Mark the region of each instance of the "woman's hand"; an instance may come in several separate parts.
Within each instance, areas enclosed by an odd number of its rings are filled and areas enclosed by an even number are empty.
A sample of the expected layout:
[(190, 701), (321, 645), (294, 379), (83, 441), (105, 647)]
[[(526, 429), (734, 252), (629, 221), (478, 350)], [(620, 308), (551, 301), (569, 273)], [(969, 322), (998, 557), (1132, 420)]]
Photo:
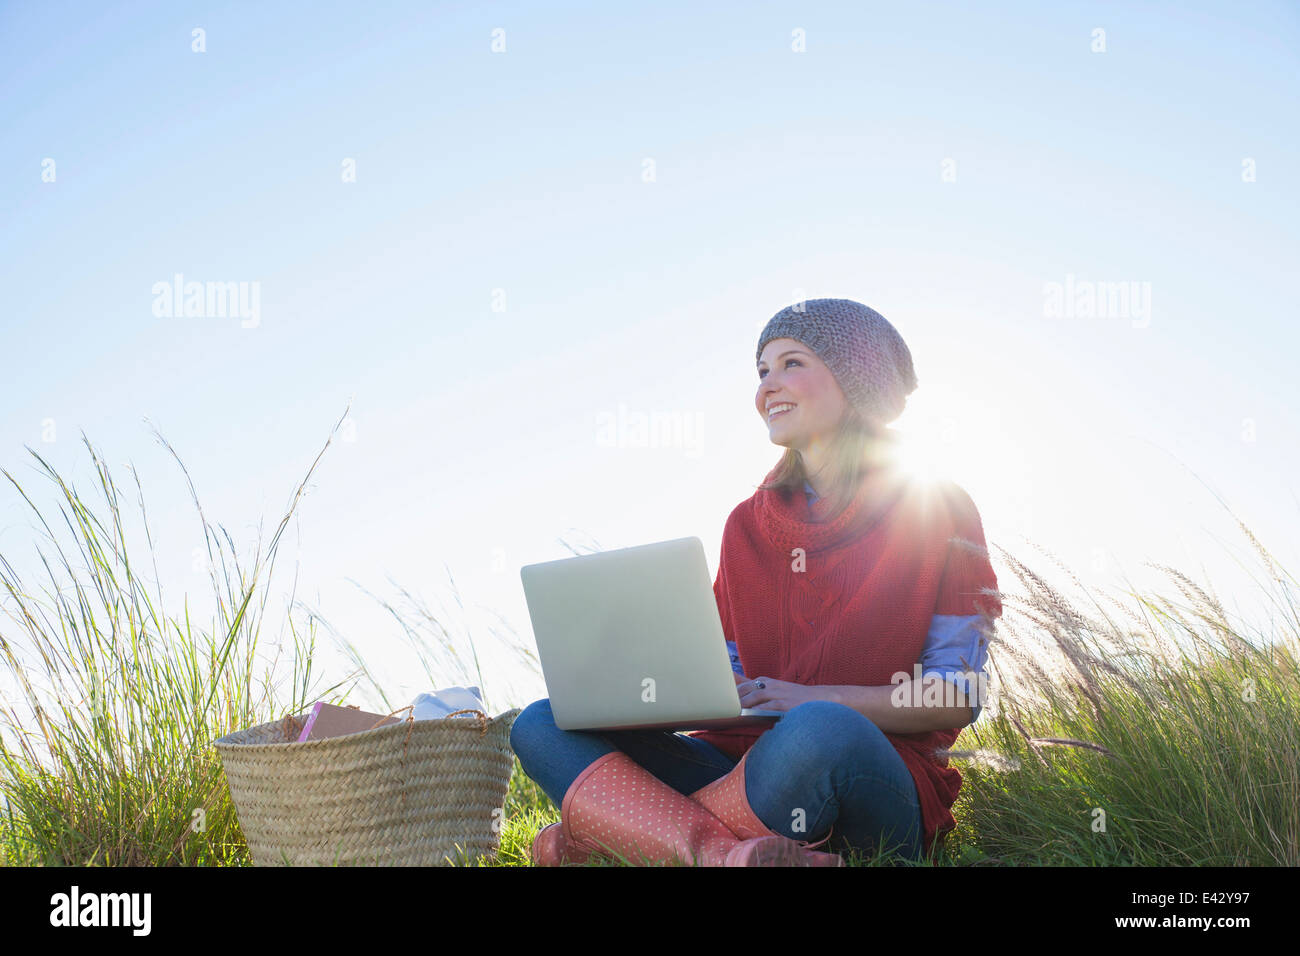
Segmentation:
[(735, 678), (742, 707), (785, 712), (806, 701), (831, 699), (826, 687), (818, 685), (805, 685), (763, 677), (751, 679), (736, 673)]

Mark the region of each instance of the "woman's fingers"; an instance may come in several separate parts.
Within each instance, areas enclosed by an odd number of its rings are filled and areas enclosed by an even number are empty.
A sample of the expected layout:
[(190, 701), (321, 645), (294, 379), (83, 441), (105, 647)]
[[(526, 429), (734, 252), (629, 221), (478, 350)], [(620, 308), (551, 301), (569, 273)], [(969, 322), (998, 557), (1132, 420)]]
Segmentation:
[(767, 699), (772, 692), (766, 686), (766, 682), (761, 678), (757, 678), (744, 684), (738, 684), (738, 689), (742, 702), (747, 706), (752, 706)]

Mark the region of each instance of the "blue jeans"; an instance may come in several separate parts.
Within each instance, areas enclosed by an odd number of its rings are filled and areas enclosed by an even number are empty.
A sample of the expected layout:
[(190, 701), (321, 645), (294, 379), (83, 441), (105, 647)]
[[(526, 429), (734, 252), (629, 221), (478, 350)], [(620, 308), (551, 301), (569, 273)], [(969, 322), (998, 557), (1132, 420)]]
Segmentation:
[[(808, 701), (790, 710), (751, 747), (745, 768), (746, 795), (755, 814), (772, 831), (797, 840), (817, 842), (834, 831), (822, 850), (873, 852), (891, 849), (910, 859), (920, 859), (922, 837), (920, 807), (913, 778), (895, 748), (871, 720), (847, 706), (827, 701)], [(524, 708), (512, 726), (510, 740), (525, 773), (543, 789), (558, 808), (573, 781), (589, 764), (618, 749), (666, 784), (686, 796), (731, 772), (738, 762), (707, 742), (670, 731), (567, 731), (556, 728), (548, 699), (541, 699)]]

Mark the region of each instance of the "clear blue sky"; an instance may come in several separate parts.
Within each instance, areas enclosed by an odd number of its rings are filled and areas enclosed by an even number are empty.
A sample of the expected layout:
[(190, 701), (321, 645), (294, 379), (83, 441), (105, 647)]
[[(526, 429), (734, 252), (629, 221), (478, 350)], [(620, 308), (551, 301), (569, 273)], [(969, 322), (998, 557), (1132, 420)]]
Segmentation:
[[(767, 3), (622, 5), (253, 3), (9, 4), (0, 7), (0, 288), (4, 288), (0, 465), (38, 489), (28, 445), (87, 488), (94, 474), (78, 435), (85, 430), (135, 501), (127, 460), (140, 470), (166, 594), (201, 599), (205, 580), (190, 565), (200, 534), (183, 478), (142, 420), (155, 422), (188, 465), (207, 513), (250, 549), (261, 518), (268, 537), (334, 423), (351, 401), (350, 441), (335, 440), (316, 474), (276, 576), (301, 552), (299, 594), (384, 667), (399, 703), (429, 686), (402, 661), (396, 625), (347, 579), (389, 598), (398, 584), (435, 600), (451, 569), (470, 608), (490, 608), (529, 641), (519, 566), (568, 555), (560, 536), (609, 548), (698, 534), (715, 569), (723, 521), (779, 456), (754, 408), (756, 335), (769, 316), (802, 295), (853, 297), (884, 313), (910, 343), (920, 384), (897, 428), (931, 447), (977, 502), (989, 540), (1041, 565), (1025, 536), (1051, 550), (1089, 582), (1143, 581), (1143, 560), (1205, 570), (1229, 604), (1257, 600), (1231, 555), (1250, 561), (1244, 539), (1198, 475), (1292, 566), (1300, 514), (1296, 296), (1300, 209), (1300, 11), (1291, 3)], [(180, 274), (188, 281), (258, 283), (260, 318), (155, 316), (153, 286)], [(1044, 287), (1073, 283), (1132, 282), (1151, 291), (1146, 317), (1050, 316)], [(36, 534), (9, 483), (0, 492), (0, 550), (22, 567)], [(664, 445), (600, 427), (621, 408), (688, 428)], [(501, 705), (542, 696), (541, 682), (500, 676)]]

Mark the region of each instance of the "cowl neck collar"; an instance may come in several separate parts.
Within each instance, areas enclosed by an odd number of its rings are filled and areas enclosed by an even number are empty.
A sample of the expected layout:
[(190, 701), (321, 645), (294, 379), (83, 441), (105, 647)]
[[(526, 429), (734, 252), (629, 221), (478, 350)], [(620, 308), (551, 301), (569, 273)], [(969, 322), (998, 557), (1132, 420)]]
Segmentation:
[[(798, 548), (809, 554), (831, 551), (859, 538), (872, 528), (897, 501), (908, 484), (899, 464), (899, 440), (896, 433), (888, 430), (869, 446), (867, 468), (854, 497), (842, 513), (833, 520), (827, 521), (830, 495), (808, 502), (804, 491), (762, 489), (755, 493), (755, 510), (761, 532), (773, 546), (786, 553)], [(765, 482), (775, 479), (775, 465), (765, 478)]]

